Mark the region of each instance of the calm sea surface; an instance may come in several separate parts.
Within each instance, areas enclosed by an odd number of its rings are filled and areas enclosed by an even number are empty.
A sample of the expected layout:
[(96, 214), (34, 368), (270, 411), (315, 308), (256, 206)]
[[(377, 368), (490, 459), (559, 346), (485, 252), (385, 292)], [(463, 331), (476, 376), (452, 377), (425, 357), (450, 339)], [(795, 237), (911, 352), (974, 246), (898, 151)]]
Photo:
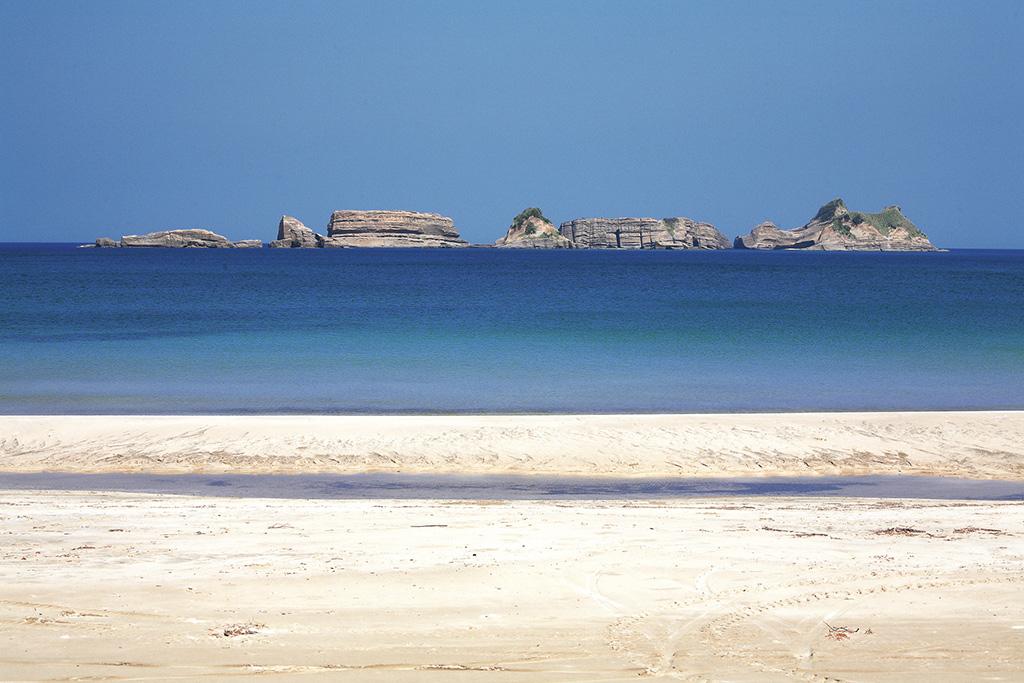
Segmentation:
[(118, 413), (671, 412), (1024, 408), (1024, 251), (957, 251), (939, 254), (445, 250), (80, 250), (69, 245), (0, 245), (0, 413)]

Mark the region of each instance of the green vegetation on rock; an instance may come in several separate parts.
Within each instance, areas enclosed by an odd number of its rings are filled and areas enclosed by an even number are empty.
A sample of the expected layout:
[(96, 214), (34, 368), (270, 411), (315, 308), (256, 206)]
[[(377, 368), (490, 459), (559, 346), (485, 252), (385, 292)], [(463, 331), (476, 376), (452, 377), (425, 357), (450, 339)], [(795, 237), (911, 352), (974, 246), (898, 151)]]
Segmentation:
[(898, 206), (891, 206), (885, 208), (882, 212), (876, 213), (851, 212), (851, 218), (855, 224), (867, 222), (884, 235), (888, 235), (891, 230), (897, 228), (906, 229), (911, 236), (919, 236), (924, 237), (924, 233), (905, 217)]
[(846, 206), (841, 198), (836, 198), (821, 207), (815, 216), (813, 220), (824, 222), (832, 219), (838, 211), (841, 208), (845, 210)]
[(852, 237), (852, 232), (849, 227), (838, 217), (832, 220), (832, 228), (838, 233), (846, 237)]
[[(849, 221), (854, 225), (869, 224), (884, 236), (888, 236), (893, 229), (902, 228), (906, 230), (911, 237), (925, 237), (924, 233), (905, 217), (898, 206), (890, 206), (877, 213), (869, 213), (857, 211), (848, 211), (842, 198), (837, 198), (822, 206), (812, 220), (824, 223), (830, 223), (832, 228), (838, 233), (848, 237), (852, 236)], [(845, 218), (844, 214), (848, 214), (849, 222)]]
[[(541, 209), (536, 207), (529, 207), (521, 212), (515, 217), (511, 226), (511, 229), (516, 229), (521, 227), (525, 222), (531, 218), (537, 218), (547, 223), (551, 223), (551, 221), (544, 216)], [(532, 234), (536, 231), (530, 232), (528, 228), (527, 234)]]

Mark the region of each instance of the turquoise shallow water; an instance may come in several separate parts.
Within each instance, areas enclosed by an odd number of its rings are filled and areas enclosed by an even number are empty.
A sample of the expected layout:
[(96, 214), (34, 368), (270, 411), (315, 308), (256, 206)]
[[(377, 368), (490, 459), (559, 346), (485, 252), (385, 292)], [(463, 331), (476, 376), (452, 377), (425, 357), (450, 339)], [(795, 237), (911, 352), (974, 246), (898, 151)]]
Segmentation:
[(1024, 251), (957, 251), (939, 254), (442, 250), (79, 250), (66, 245), (6, 245), (0, 248), (0, 413), (714, 412), (723, 411), (1024, 408)]

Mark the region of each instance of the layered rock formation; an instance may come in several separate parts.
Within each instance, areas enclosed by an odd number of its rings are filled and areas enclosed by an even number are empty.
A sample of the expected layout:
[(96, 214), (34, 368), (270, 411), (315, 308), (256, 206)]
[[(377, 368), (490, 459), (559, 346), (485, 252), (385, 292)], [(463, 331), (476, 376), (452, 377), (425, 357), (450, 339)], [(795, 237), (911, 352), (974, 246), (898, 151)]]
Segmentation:
[(269, 243), (270, 248), (315, 248), (321, 246), (323, 238), (294, 217), (285, 215), (280, 219), (277, 238)]
[(562, 235), (571, 241), (576, 248), (669, 249), (724, 249), (730, 246), (728, 239), (711, 224), (699, 222), (684, 217), (662, 218), (591, 218), (577, 219), (563, 223), (559, 228)]
[(542, 213), (539, 208), (532, 207), (525, 210), (516, 216), (506, 234), (495, 242), (495, 246), (509, 248), (572, 248), (572, 244)]
[(783, 231), (770, 221), (759, 224), (748, 235), (737, 237), (734, 244), (735, 248), (758, 249), (862, 250), (871, 251), (933, 251), (937, 250), (922, 231), (903, 215), (899, 206), (890, 206), (877, 213), (867, 213), (848, 210), (842, 199), (838, 198), (821, 207), (815, 216), (801, 228)]
[(94, 244), (81, 246), (87, 247), (108, 248), (120, 247), (129, 248), (261, 248), (263, 243), (259, 240), (244, 240), (236, 242), (232, 242), (225, 237), (211, 231), (200, 229), (183, 229), (153, 232), (142, 235), (124, 235), (119, 242), (103, 236), (97, 239)]
[(322, 240), (322, 247), (329, 248), (369, 247), (463, 247), (467, 245), (455, 228), (452, 219), (438, 214), (403, 211), (375, 210), (371, 211), (340, 210), (332, 213), (328, 229), (328, 236)]
[[(730, 248), (730, 242), (713, 225), (681, 217), (662, 218), (580, 218), (563, 223), (557, 230), (538, 208), (529, 208), (518, 214), (504, 236), (495, 241), (496, 247), (519, 248), (720, 249)], [(836, 199), (823, 206), (809, 222), (800, 228), (785, 230), (766, 220), (746, 235), (735, 238), (734, 247), (744, 249), (878, 250), (883, 251), (936, 251), (926, 235), (904, 216), (899, 206), (890, 206), (875, 214), (848, 210), (842, 199)], [(422, 247), (467, 247), (450, 218), (434, 213), (382, 210), (362, 211), (342, 210), (333, 212), (325, 238), (291, 216), (281, 216), (277, 236), (268, 246), (275, 248)], [(115, 248), (261, 248), (261, 240), (231, 241), (221, 235), (204, 229), (182, 229), (123, 236), (119, 241), (104, 237), (82, 247)]]
[(121, 238), (121, 247), (158, 247), (181, 248), (233, 248), (232, 242), (225, 237), (208, 230), (198, 229), (184, 229), (153, 232), (142, 235), (126, 235)]

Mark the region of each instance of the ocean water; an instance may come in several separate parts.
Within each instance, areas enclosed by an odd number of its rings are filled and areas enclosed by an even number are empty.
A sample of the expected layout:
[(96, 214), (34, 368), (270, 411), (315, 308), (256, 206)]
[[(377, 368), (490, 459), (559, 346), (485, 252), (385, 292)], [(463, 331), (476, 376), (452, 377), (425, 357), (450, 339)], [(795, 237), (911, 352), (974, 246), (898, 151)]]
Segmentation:
[(540, 251), (498, 250), (81, 250), (69, 245), (0, 244), (0, 414), (133, 413), (678, 412), (1024, 408), (1024, 251), (958, 251), (930, 254), (831, 253)]

